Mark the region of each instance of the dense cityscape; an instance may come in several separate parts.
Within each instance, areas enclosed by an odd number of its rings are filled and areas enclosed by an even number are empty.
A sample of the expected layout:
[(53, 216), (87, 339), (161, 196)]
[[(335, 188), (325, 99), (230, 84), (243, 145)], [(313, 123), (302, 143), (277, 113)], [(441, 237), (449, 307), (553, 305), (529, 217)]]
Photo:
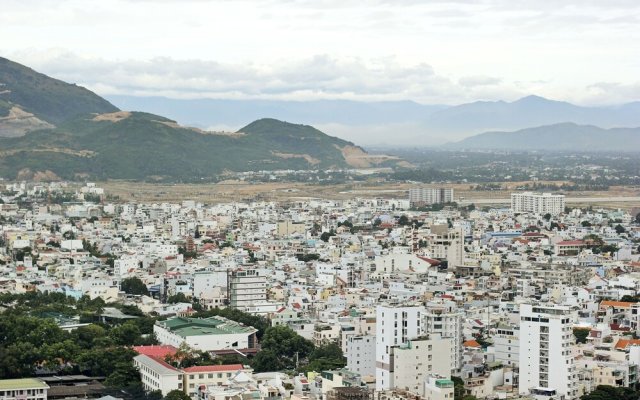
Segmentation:
[[(405, 198), (304, 199), (279, 202), (259, 201), (209, 204), (186, 200), (178, 204), (123, 202), (91, 183), (75, 188), (65, 183), (6, 183), (0, 207), (2, 229), (1, 330), (0, 390), (5, 398), (52, 399), (111, 396), (128, 398), (273, 399), (391, 399), (556, 398), (579, 398), (604, 385), (628, 391), (637, 384), (640, 359), (639, 321), (640, 209), (569, 208), (562, 194), (513, 192), (510, 206), (494, 207), (457, 206), (453, 188), (416, 185)], [(419, 211), (438, 204), (437, 211)]]

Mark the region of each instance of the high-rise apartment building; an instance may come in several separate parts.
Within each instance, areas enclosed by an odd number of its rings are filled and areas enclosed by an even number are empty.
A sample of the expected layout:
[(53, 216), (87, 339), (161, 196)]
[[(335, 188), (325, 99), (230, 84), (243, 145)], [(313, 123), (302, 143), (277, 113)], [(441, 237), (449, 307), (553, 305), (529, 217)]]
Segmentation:
[(549, 193), (542, 193), (524, 192), (522, 193), (511, 193), (511, 208), (514, 213), (522, 213), (529, 212), (543, 215), (546, 214), (557, 215), (565, 211), (565, 195), (556, 195)]
[(569, 399), (578, 398), (577, 377), (571, 347), (575, 340), (572, 331), (572, 326), (575, 316), (571, 308), (565, 306), (521, 304), (520, 309), (519, 368), (519, 393), (523, 395), (539, 395)]

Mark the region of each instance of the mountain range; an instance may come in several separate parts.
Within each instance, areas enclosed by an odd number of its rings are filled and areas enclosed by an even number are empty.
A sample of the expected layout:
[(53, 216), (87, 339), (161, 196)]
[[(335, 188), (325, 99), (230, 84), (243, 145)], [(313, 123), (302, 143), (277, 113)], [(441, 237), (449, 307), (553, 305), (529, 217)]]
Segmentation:
[(547, 150), (589, 152), (599, 151), (622, 152), (640, 152), (640, 128), (615, 128), (605, 129), (591, 125), (580, 125), (573, 123), (556, 124), (524, 129), (513, 132), (487, 132), (469, 137), (458, 142), (446, 144), (443, 148), (453, 150)]
[(410, 101), (364, 102), (337, 100), (300, 101), (260, 100), (218, 100), (206, 99), (186, 100), (157, 97), (121, 96), (107, 96), (111, 102), (125, 108), (158, 113), (186, 124), (202, 127), (239, 127), (243, 117), (260, 118), (267, 116), (284, 120), (303, 121), (314, 125), (331, 134), (368, 146), (432, 146), (460, 140), (473, 135), (489, 131), (507, 131), (568, 122), (605, 128), (640, 126), (640, 101), (613, 107), (585, 107), (532, 95), (512, 102), (498, 101), (479, 101), (455, 106), (435, 105), (424, 105)]
[(208, 131), (180, 125), (174, 120), (150, 113), (123, 111), (104, 99), (84, 88), (48, 77), (19, 64), (0, 58), (0, 177), (27, 179), (126, 179), (180, 181), (210, 180), (229, 171), (242, 171), (292, 169), (364, 168), (373, 166), (394, 165), (401, 161), (393, 157), (369, 155), (361, 148), (348, 141), (328, 135), (310, 126), (285, 122), (269, 118), (257, 120), (236, 131)]

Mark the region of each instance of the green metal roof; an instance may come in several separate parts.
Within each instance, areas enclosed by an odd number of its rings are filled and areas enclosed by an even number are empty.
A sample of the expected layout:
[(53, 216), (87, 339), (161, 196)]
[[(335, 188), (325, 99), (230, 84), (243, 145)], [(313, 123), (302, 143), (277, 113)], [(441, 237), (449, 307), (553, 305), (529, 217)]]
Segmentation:
[(236, 334), (245, 333), (253, 333), (257, 331), (254, 327), (243, 325), (234, 321), (219, 317), (201, 318), (195, 318), (175, 317), (167, 320), (157, 322), (157, 324), (184, 338), (191, 336), (212, 335)]
[(48, 385), (42, 381), (38, 379), (32, 378), (24, 378), (22, 379), (10, 379), (0, 380), (0, 390), (5, 391), (5, 390), (28, 389), (41, 389), (48, 388)]

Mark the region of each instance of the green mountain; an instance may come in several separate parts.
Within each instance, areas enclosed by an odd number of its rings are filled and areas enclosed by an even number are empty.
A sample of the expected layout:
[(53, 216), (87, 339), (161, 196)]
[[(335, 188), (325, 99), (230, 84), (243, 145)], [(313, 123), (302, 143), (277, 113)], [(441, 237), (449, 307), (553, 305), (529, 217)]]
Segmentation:
[(580, 125), (573, 123), (562, 123), (525, 129), (512, 132), (487, 132), (470, 137), (458, 142), (448, 144), (443, 147), (451, 149), (461, 149), (532, 150), (584, 151), (588, 152), (607, 151), (637, 152), (640, 147), (640, 128), (617, 128), (605, 129), (590, 125)]
[(5, 59), (0, 59), (0, 150), (0, 177), (7, 179), (122, 179), (180, 181), (195, 181), (215, 179), (230, 171), (245, 171), (291, 169), (318, 169), (379, 166), (396, 164), (399, 160), (385, 156), (371, 156), (350, 142), (327, 135), (311, 126), (294, 124), (271, 119), (260, 119), (235, 132), (210, 132), (178, 125), (175, 121), (150, 113), (121, 111), (95, 94), (83, 88), (57, 80)]
[[(54, 125), (79, 115), (91, 113), (104, 113), (118, 111), (117, 107), (85, 88), (48, 77), (27, 67), (4, 58), (0, 57), (0, 117), (8, 117), (11, 109), (15, 107), (20, 110), (19, 115), (23, 117), (28, 114), (47, 124)], [(3, 136), (7, 136), (5, 127)]]

